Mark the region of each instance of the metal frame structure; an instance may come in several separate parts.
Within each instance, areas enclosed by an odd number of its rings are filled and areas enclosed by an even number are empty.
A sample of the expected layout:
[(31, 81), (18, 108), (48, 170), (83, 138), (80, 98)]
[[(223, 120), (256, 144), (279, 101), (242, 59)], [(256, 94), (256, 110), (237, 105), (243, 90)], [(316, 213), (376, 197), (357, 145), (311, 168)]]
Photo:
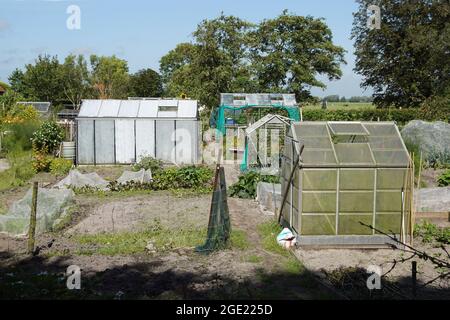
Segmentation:
[(143, 100), (145, 99), (133, 100), (84, 100), (76, 121), (77, 132), (76, 137), (76, 164), (128, 164), (135, 163), (141, 156), (148, 155), (169, 162), (180, 164), (197, 164), (201, 159), (201, 127), (197, 109), (197, 101), (193, 100), (159, 99)]
[[(286, 139), (283, 158), (282, 191), (286, 199), (280, 219), (298, 234), (298, 244), (312, 246), (376, 246), (385, 245), (389, 239), (362, 225), (361, 222), (389, 233), (393, 232), (406, 242), (409, 235), (412, 242), (412, 227), (414, 218), (412, 201), (413, 195), (413, 164), (396, 125), (391, 122), (304, 122), (292, 124)], [(363, 137), (356, 140), (355, 136)]]

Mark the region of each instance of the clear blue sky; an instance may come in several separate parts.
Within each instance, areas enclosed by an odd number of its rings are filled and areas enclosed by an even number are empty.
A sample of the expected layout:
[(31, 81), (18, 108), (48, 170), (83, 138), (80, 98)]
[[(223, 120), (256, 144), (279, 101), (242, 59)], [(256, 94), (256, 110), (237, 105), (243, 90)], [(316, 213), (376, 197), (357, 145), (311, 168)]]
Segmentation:
[[(295, 14), (324, 18), (334, 35), (334, 42), (347, 50), (346, 59), (348, 64), (342, 66), (343, 76), (340, 81), (326, 82), (328, 87), (325, 91), (317, 89), (312, 90), (314, 95), (322, 96), (330, 94), (338, 94), (342, 96), (369, 95), (370, 91), (363, 91), (360, 87), (360, 77), (353, 72), (355, 58), (353, 54), (353, 43), (350, 39), (353, 18), (352, 13), (357, 9), (354, 0), (176, 0), (120, 0), (0, 0), (0, 80), (6, 81), (9, 74), (17, 67), (21, 68), (35, 59), (37, 55), (45, 53), (56, 55), (61, 59), (70, 53), (110, 55), (114, 54), (128, 61), (131, 72), (148, 67), (158, 70), (160, 58), (179, 43), (192, 40), (191, 34), (201, 20), (217, 17), (222, 10), (225, 14), (234, 15), (252, 22), (256, 22), (279, 15), (284, 8)], [(65, 22), (69, 16), (66, 12), (67, 7), (73, 3), (81, 8), (81, 30), (68, 30)]]

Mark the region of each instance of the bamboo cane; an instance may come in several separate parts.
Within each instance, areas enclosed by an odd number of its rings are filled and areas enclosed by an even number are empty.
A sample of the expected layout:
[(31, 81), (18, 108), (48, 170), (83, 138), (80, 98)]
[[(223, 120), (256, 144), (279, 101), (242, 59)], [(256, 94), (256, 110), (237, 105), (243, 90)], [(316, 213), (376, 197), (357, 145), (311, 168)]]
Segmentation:
[(28, 243), (28, 253), (31, 254), (34, 252), (35, 240), (36, 219), (37, 205), (38, 186), (38, 182), (34, 182), (33, 186), (32, 197), (31, 210), (29, 228), (28, 236), (29, 234)]

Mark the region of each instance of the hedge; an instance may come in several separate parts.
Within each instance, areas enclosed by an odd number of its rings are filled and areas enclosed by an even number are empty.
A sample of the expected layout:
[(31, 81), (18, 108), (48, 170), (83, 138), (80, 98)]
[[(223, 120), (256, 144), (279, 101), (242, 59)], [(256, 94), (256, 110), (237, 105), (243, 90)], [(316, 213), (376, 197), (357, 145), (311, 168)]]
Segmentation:
[(431, 114), (426, 114), (420, 109), (393, 109), (359, 109), (337, 110), (325, 110), (321, 109), (307, 110), (302, 111), (304, 121), (394, 121), (399, 124), (405, 124), (413, 120), (419, 120), (432, 121), (439, 120), (448, 121), (448, 119), (440, 119)]

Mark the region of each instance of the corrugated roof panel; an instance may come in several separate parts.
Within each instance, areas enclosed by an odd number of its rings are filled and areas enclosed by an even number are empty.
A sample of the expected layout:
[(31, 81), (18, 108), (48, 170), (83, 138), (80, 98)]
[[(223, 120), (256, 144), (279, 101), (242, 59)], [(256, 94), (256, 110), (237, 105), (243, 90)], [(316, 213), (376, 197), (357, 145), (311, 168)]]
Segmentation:
[(183, 118), (196, 118), (197, 116), (197, 101), (193, 100), (180, 100), (178, 104), (178, 117)]
[(139, 110), (138, 117), (156, 118), (158, 115), (158, 100), (141, 100)]
[(121, 101), (122, 100), (103, 100), (100, 107), (98, 115), (98, 117), (117, 117)]
[(83, 100), (78, 117), (97, 117), (102, 103), (102, 100)]
[(120, 108), (118, 114), (119, 117), (136, 117), (138, 116), (139, 106), (141, 101), (137, 100), (122, 100), (120, 106)]

